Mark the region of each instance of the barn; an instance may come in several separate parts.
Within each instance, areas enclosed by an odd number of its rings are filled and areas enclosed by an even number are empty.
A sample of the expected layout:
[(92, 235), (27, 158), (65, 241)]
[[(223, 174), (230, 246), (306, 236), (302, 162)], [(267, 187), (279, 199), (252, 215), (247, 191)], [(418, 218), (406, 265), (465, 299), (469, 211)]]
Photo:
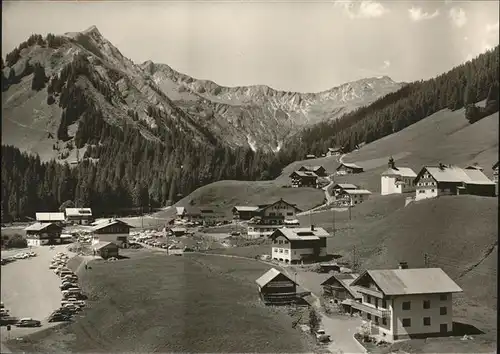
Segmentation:
[(266, 305), (283, 305), (297, 302), (298, 299), (297, 294), (297, 284), (286, 275), (274, 268), (272, 268), (255, 281), (258, 285), (259, 294), (261, 298)]

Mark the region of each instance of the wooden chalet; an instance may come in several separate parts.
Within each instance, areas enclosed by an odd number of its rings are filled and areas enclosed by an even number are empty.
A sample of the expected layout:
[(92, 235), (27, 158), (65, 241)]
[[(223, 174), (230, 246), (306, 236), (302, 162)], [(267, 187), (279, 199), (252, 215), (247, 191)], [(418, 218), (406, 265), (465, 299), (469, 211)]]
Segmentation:
[(336, 273), (324, 281), (321, 285), (323, 289), (323, 295), (328, 298), (331, 298), (335, 301), (333, 302), (341, 304), (343, 308), (346, 312), (351, 313), (358, 312), (358, 310), (352, 308), (351, 305), (354, 301), (360, 302), (363, 296), (350, 286), (355, 279), (359, 277), (359, 274), (355, 273), (346, 274), (342, 273)]
[(70, 223), (83, 224), (85, 225), (90, 224), (93, 220), (93, 216), (91, 208), (67, 208), (65, 209), (66, 221)]
[(205, 225), (211, 225), (215, 224), (224, 220), (225, 216), (224, 214), (210, 207), (186, 207), (184, 217), (185, 218), (192, 222), (199, 222)]
[(339, 156), (342, 152), (342, 148), (340, 147), (330, 147), (327, 152), (326, 155), (329, 156)]
[(341, 183), (340, 184), (336, 184), (332, 187), (333, 195), (336, 196), (343, 194), (344, 191), (349, 190), (355, 190), (359, 187), (353, 184)]
[(362, 167), (354, 163), (341, 163), (336, 169), (337, 174), (352, 174), (361, 173), (364, 171)]
[(270, 236), (275, 230), (284, 226), (291, 227), (295, 227), (300, 225), (299, 221), (296, 214), (302, 211), (294, 204), (292, 204), (280, 198), (279, 200), (271, 204), (258, 205), (259, 209), (255, 211), (255, 216), (248, 221), (247, 235), (251, 238), (256, 238), (264, 236)]
[(297, 295), (297, 284), (286, 275), (274, 268), (272, 268), (256, 280), (258, 287), (260, 297), (266, 305), (285, 305), (298, 302), (299, 297)]
[(249, 220), (253, 217), (256, 216), (256, 213), (259, 208), (258, 206), (234, 206), (232, 210), (233, 215), (234, 219), (245, 220)]
[(93, 223), (93, 226), (91, 230), (93, 234), (92, 239), (92, 244), (96, 244), (100, 242), (112, 242), (118, 246), (124, 248), (128, 248), (130, 230), (132, 226), (120, 220), (116, 219), (104, 219)]
[(414, 181), (416, 188), (416, 200), (432, 198), (444, 195), (458, 195), (467, 194), (481, 196), (495, 196), (495, 192), (496, 184), (487, 177), (481, 170), (475, 169), (463, 169), (457, 166), (440, 164), (437, 166), (426, 166), (421, 169)]
[(53, 245), (61, 243), (61, 237), (62, 227), (58, 224), (50, 222), (48, 223), (42, 223), (38, 222), (25, 228), (26, 234), (27, 244), (30, 246), (34, 246)]
[(323, 177), (327, 176), (327, 174), (326, 169), (322, 166), (315, 166), (303, 165), (296, 171), (301, 171), (305, 172), (310, 171), (308, 172), (313, 172), (319, 177)]
[(290, 175), (291, 183), (292, 187), (296, 188), (303, 187), (317, 188), (318, 182), (318, 176), (316, 173), (309, 171), (295, 171)]
[(92, 245), (94, 255), (98, 255), (102, 257), (103, 259), (107, 259), (111, 257), (118, 257), (119, 255), (119, 246), (112, 242), (107, 242), (101, 241)]

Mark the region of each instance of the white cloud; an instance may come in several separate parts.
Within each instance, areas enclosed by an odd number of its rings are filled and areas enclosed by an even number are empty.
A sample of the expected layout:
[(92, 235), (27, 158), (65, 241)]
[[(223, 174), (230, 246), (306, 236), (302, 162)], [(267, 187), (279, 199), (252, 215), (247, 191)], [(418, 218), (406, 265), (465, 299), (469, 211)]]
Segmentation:
[(465, 12), (462, 8), (452, 7), (449, 12), (449, 16), (454, 24), (456, 26), (460, 28), (464, 26), (467, 22), (467, 17)]
[(382, 70), (388, 69), (391, 65), (391, 62), (389, 60), (385, 60), (383, 63)]
[(499, 21), (498, 21), (494, 24), (487, 24), (486, 27), (486, 31), (488, 34), (493, 33), (497, 33), (499, 30)]
[(411, 20), (416, 22), (424, 20), (429, 20), (434, 18), (438, 16), (439, 14), (439, 10), (435, 10), (433, 13), (425, 12), (419, 7), (413, 7), (408, 10), (409, 14)]
[[(375, 18), (380, 17), (390, 11), (380, 3), (370, 0), (358, 2), (350, 1), (344, 1), (338, 0), (335, 2), (335, 6), (342, 8), (347, 15), (352, 19), (359, 18)], [(359, 2), (359, 7), (354, 4), (358, 4)]]

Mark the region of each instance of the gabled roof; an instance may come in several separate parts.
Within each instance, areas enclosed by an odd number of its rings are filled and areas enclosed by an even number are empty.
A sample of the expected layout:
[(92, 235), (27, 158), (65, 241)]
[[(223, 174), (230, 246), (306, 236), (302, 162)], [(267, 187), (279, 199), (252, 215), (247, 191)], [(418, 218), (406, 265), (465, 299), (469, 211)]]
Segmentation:
[(390, 168), (382, 173), (383, 176), (391, 176), (395, 175), (397, 176), (414, 178), (418, 176), (417, 175), (411, 168), (405, 167), (397, 167), (393, 168)]
[(297, 212), (301, 212), (301, 208), (300, 210), (296, 205), (297, 204), (293, 204), (286, 201), (281, 198), (277, 201), (273, 203), (269, 204), (259, 205), (259, 209), (256, 211), (260, 212), (264, 211), (264, 210), (277, 204), (278, 203), (282, 202), (294, 208)]
[(64, 221), (65, 217), (64, 212), (37, 212), (35, 214), (37, 222), (38, 221), (42, 221), (40, 222), (47, 221)]
[(341, 273), (336, 273), (324, 281), (321, 285), (326, 285), (330, 283), (331, 279), (335, 279), (355, 298), (361, 298), (362, 296), (361, 294), (357, 292), (354, 288), (351, 287), (351, 284), (359, 277), (359, 273), (347, 273), (349, 274)]
[(294, 175), (296, 175), (300, 177), (311, 177), (316, 178), (319, 176), (315, 173), (310, 171), (300, 171), (298, 170), (291, 173), (290, 177)]
[(240, 212), (240, 211), (247, 212), (252, 212), (257, 210), (260, 208), (257, 206), (236, 206), (232, 209)]
[(316, 227), (312, 231), (310, 227), (304, 228), (291, 228), (283, 227), (283, 228), (275, 230), (271, 236), (271, 238), (275, 238), (282, 235), (290, 241), (307, 240), (320, 240), (320, 237), (328, 237), (329, 235), (324, 228)]
[(492, 167), (492, 169), (494, 169), (498, 168), (498, 160)]
[(358, 187), (356, 185), (352, 184), (337, 184), (332, 188), (337, 189), (336, 187), (338, 187), (342, 189), (358, 189)]
[(65, 211), (66, 216), (92, 216), (92, 212), (91, 208), (66, 208)]
[(354, 163), (348, 163), (344, 162), (340, 164), (337, 168), (338, 169), (343, 166), (348, 168), (357, 169), (362, 169), (362, 167)]
[(108, 242), (100, 241), (92, 246), (94, 250), (99, 250), (108, 246), (113, 245), (117, 247), (118, 247), (117, 245), (112, 242)]
[(460, 183), (475, 184), (490, 185), (495, 184), (481, 171), (473, 169), (466, 170), (456, 166), (442, 166), (426, 166), (422, 168), (414, 182), (417, 182), (426, 171), (438, 182)]
[(344, 190), (343, 192), (348, 194), (351, 195), (366, 195), (373, 194), (369, 191), (364, 189), (346, 189), (348, 190)]
[(57, 224), (49, 222), (50, 223), (42, 223), (38, 222), (29, 226), (24, 229), (26, 231), (41, 231), (49, 227), (50, 226), (56, 226), (60, 228)]
[(116, 219), (105, 219), (104, 221), (100, 221), (97, 223), (94, 224), (96, 225), (92, 227), (92, 230), (97, 230), (110, 226), (110, 225), (119, 224), (125, 225), (131, 228), (133, 228), (132, 226), (120, 220)]
[(307, 170), (308, 171), (315, 172), (321, 169), (326, 169), (322, 166), (318, 165), (317, 166), (303, 165), (300, 169), (299, 167), (299, 171)]
[(279, 275), (281, 274), (295, 284), (297, 284), (296, 283), (283, 273), (274, 268), (272, 268), (269, 270), (264, 274), (256, 280), (256, 282), (260, 287), (264, 287), (266, 285)]
[(368, 270), (367, 270), (352, 282), (350, 286), (358, 286), (360, 279), (367, 275), (372, 279), (385, 295), (401, 295), (420, 294), (443, 293), (455, 293), (464, 291), (440, 268), (411, 268), (407, 269)]

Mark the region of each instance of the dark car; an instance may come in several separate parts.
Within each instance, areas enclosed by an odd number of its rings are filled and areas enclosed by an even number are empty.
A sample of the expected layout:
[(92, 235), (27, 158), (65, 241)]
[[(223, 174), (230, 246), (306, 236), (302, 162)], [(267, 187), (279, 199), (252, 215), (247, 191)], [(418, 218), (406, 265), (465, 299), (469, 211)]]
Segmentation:
[(2, 317), (0, 320), (0, 325), (14, 325), (20, 320), (17, 318), (12, 316), (8, 316), (6, 317)]
[(54, 313), (49, 317), (48, 322), (64, 322), (69, 321), (73, 318), (72, 317), (71, 313), (55, 312), (57, 313)]
[(61, 285), (60, 288), (63, 292), (63, 290), (67, 290), (71, 288), (78, 287), (78, 284), (76, 283), (68, 283)]
[(30, 318), (22, 318), (24, 319), (20, 319), (16, 324), (17, 327), (40, 327), (41, 325), (41, 321)]

